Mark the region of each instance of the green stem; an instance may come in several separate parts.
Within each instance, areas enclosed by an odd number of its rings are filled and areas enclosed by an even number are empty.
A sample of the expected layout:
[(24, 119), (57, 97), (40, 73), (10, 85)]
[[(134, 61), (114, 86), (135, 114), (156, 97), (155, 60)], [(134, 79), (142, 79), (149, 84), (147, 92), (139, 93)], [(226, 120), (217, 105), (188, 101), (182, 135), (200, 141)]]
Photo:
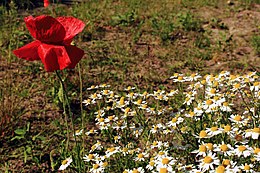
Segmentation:
[(66, 110), (66, 105), (64, 101), (64, 85), (61, 77), (59, 73), (57, 72), (59, 71), (55, 71), (58, 78), (60, 82), (60, 84), (62, 88), (62, 97), (63, 101), (62, 99), (63, 108), (63, 112), (65, 116), (65, 122), (67, 130), (67, 139), (66, 146), (65, 150), (66, 148), (66, 153), (68, 152), (69, 138), (69, 131), (68, 120), (68, 116)]
[[(82, 136), (82, 152), (84, 156), (85, 154), (85, 117), (86, 119), (85, 114), (83, 111), (83, 85), (82, 81), (81, 68), (80, 63), (78, 63), (79, 74), (80, 90), (80, 107), (81, 115), (82, 131), (83, 129)], [(84, 171), (83, 169), (84, 173), (86, 170), (84, 168), (86, 167), (83, 167)]]
[[(66, 105), (68, 106), (69, 118), (70, 116), (72, 126), (73, 134), (76, 145), (77, 157), (76, 162), (77, 160), (77, 165), (79, 169), (79, 172), (81, 172), (81, 163), (80, 159), (81, 160), (79, 148), (75, 133), (75, 128), (74, 124), (73, 117), (70, 104), (67, 92), (63, 81), (59, 73), (57, 72), (59, 71), (55, 71), (59, 79), (62, 86), (63, 96), (64, 99), (65, 97), (65, 103), (63, 99), (63, 105), (65, 116), (65, 117), (67, 116), (66, 111)], [(68, 119), (66, 119), (67, 133), (67, 145), (66, 143), (67, 151), (68, 151), (69, 134)]]

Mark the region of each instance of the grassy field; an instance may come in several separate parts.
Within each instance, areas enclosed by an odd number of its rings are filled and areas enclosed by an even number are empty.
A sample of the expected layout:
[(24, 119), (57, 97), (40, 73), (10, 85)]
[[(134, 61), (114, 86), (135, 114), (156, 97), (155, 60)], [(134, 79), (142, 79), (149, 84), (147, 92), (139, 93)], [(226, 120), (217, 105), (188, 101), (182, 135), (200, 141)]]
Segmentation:
[[(0, 172), (57, 172), (62, 164), (66, 165), (65, 158), (74, 159), (65, 172), (162, 172), (219, 172), (235, 170), (260, 172), (259, 162), (260, 158), (259, 128), (260, 104), (259, 76), (260, 70), (260, 0), (225, 1), (221, 0), (164, 0), (160, 1), (142, 0), (106, 0), (102, 1), (90, 0), (89, 1), (69, 6), (55, 3), (46, 8), (25, 9), (19, 7), (14, 3), (10, 3), (8, 11), (5, 6), (0, 6), (0, 158)], [(15, 57), (12, 51), (34, 40), (25, 26), (23, 18), (30, 15), (37, 16), (43, 14), (54, 16), (73, 16), (85, 22), (87, 28), (74, 39), (74, 43), (85, 51), (85, 55), (75, 69), (60, 72), (69, 96), (70, 106), (64, 106), (65, 99), (58, 79), (55, 73), (46, 73), (40, 61), (29, 62)], [(221, 145), (230, 144), (230, 153), (222, 152)], [(72, 116), (67, 120), (66, 115), (71, 107)], [(224, 163), (229, 158), (230, 164)], [(238, 153), (242, 147), (244, 152)]]

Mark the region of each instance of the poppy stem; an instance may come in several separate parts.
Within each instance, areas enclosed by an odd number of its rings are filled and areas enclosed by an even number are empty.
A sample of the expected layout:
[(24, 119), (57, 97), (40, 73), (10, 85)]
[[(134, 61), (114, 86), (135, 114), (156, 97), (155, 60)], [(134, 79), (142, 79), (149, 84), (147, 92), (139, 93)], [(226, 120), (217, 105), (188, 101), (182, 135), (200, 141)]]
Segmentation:
[(66, 109), (66, 103), (63, 101), (65, 100), (64, 97), (64, 91), (66, 94), (65, 89), (65, 87), (62, 79), (58, 71), (55, 71), (56, 74), (60, 82), (60, 83), (62, 90), (62, 100), (63, 108), (63, 112), (65, 116), (65, 120), (67, 131), (67, 140), (65, 148), (66, 152), (68, 152), (69, 138), (69, 130), (68, 121), (68, 117)]
[(70, 104), (68, 95), (63, 81), (58, 71), (57, 70), (55, 71), (60, 81), (62, 87), (63, 99), (63, 107), (66, 121), (67, 133), (67, 139), (66, 148), (66, 152), (68, 152), (69, 140), (69, 132), (68, 119), (66, 111), (66, 106), (67, 104), (70, 119), (71, 119), (72, 128), (73, 132), (74, 139), (76, 143), (77, 157), (76, 161), (80, 172), (81, 168), (81, 163), (79, 147), (77, 142), (75, 128), (73, 119), (73, 115), (72, 113)]

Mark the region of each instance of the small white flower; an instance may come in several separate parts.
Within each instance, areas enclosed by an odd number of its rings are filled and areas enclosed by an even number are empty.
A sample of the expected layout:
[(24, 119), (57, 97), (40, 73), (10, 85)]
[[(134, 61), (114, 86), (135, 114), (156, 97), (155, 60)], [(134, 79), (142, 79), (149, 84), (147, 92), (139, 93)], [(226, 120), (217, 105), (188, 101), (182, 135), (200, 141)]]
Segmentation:
[(62, 161), (62, 165), (60, 166), (59, 170), (64, 170), (70, 165), (73, 160), (72, 161), (72, 157), (68, 157), (70, 158), (66, 158), (66, 159)]

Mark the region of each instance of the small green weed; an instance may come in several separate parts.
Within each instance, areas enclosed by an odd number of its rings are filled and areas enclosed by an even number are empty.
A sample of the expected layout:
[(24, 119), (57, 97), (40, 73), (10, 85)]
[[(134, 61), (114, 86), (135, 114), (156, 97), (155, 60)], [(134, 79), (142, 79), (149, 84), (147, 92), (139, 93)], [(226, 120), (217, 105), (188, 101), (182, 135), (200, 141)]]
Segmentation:
[(260, 35), (254, 35), (253, 37), (252, 35), (251, 42), (251, 43), (257, 55), (260, 55)]

